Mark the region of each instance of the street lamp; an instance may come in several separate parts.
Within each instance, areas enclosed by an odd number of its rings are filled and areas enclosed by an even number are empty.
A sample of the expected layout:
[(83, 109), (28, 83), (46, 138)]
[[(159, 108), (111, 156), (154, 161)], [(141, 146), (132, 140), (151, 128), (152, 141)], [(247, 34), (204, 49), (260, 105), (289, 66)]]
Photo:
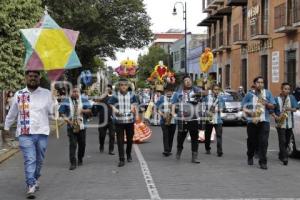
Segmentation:
[(181, 4), (183, 9), (183, 19), (185, 23), (185, 27), (184, 31), (186, 32), (184, 32), (185, 36), (185, 74), (187, 74), (187, 15), (186, 2), (182, 3), (184, 2), (178, 1), (180, 2), (177, 2), (174, 4), (173, 13), (171, 14), (176, 15), (177, 15), (176, 5), (179, 4)]

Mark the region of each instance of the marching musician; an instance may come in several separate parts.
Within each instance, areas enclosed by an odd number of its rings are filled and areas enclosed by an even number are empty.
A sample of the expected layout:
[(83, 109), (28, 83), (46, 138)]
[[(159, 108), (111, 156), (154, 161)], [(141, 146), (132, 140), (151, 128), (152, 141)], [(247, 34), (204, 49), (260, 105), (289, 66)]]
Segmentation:
[(264, 80), (262, 76), (257, 76), (253, 81), (255, 86), (255, 90), (247, 93), (242, 102), (242, 107), (244, 112), (247, 117), (247, 136), (248, 134), (247, 143), (247, 147), (248, 165), (253, 165), (253, 158), (255, 151), (256, 145), (258, 145), (259, 155), (259, 164), (261, 169), (267, 169), (267, 155), (268, 141), (270, 129), (270, 111), (274, 109), (275, 101), (270, 91), (264, 88)]
[(205, 98), (205, 99), (207, 114), (206, 118), (207, 122), (205, 128), (205, 144), (206, 154), (210, 154), (211, 146), (210, 148), (211, 139), (211, 135), (213, 128), (215, 128), (217, 141), (217, 154), (219, 158), (223, 155), (222, 144), (222, 123), (221, 114), (220, 114), (225, 105), (224, 99), (219, 95), (220, 89), (219, 85), (215, 84), (212, 87), (212, 93)]
[(161, 118), (160, 122), (163, 134), (163, 144), (164, 150), (162, 154), (167, 157), (171, 155), (173, 143), (173, 139), (175, 134), (176, 128), (175, 120), (172, 116), (171, 109), (172, 105), (171, 101), (173, 94), (173, 89), (172, 85), (166, 85), (168, 86), (164, 89), (164, 93), (157, 102), (156, 105), (158, 109), (158, 113), (160, 114)]
[(291, 89), (291, 87), (289, 83), (286, 82), (281, 84), (281, 92), (279, 96), (275, 98), (275, 112), (271, 114), (274, 118), (276, 123), (276, 127), (278, 135), (279, 147), (279, 160), (281, 160), (285, 166), (286, 165), (288, 164), (288, 157), (287, 148), (290, 141), (290, 138), (293, 133), (294, 122), (293, 113), (294, 112), (298, 109), (298, 105), (296, 100), (294, 96), (290, 95)]
[[(183, 144), (188, 133), (188, 131), (191, 137), (192, 163), (201, 163), (198, 159), (198, 129), (197, 106), (198, 102), (196, 100), (195, 95), (200, 92), (198, 88), (192, 86), (192, 78), (188, 75), (183, 76), (183, 84), (182, 88), (177, 91), (174, 95), (172, 99), (172, 114), (174, 118), (176, 118), (178, 126), (177, 147), (176, 159), (179, 160), (183, 149)], [(177, 109), (177, 114), (175, 113)]]
[[(69, 170), (73, 170), (76, 169), (77, 165), (80, 166), (83, 164), (83, 158), (85, 153), (86, 143), (86, 128), (87, 118), (91, 113), (92, 106), (88, 100), (88, 99), (84, 97), (80, 94), (80, 90), (78, 86), (74, 86), (71, 90), (71, 93), (70, 97), (64, 100), (59, 108), (59, 112), (62, 116), (67, 124), (67, 131), (69, 139), (69, 153), (70, 165)], [(78, 145), (77, 158), (76, 160), (76, 151)]]
[(108, 104), (112, 106), (113, 111), (115, 120), (115, 129), (117, 136), (117, 140), (119, 156), (119, 162), (118, 167), (122, 167), (125, 165), (124, 144), (124, 131), (126, 134), (127, 145), (126, 149), (127, 161), (132, 163), (132, 158), (131, 154), (134, 132), (134, 120), (138, 115), (136, 105), (138, 103), (137, 98), (133, 93), (128, 91), (129, 85), (128, 80), (124, 78), (120, 78), (119, 83), (119, 91), (108, 100)]

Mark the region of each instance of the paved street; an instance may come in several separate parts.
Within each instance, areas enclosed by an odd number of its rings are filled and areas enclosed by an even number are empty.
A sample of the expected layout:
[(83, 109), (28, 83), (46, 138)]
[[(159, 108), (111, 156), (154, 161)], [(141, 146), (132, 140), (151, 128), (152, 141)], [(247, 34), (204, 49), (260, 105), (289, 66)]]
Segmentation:
[[(38, 199), (44, 200), (87, 199), (85, 200), (104, 199), (180, 199), (223, 198), (229, 199), (244, 198), (293, 198), (300, 197), (300, 160), (290, 159), (289, 166), (284, 166), (277, 160), (278, 146), (275, 132), (271, 131), (269, 143), (269, 169), (265, 172), (256, 165), (249, 167), (246, 162), (245, 152), (246, 148), (245, 142), (246, 136), (245, 127), (225, 126), (223, 135), (224, 141), (224, 157), (220, 158), (216, 156), (214, 143), (211, 156), (204, 154), (204, 145), (201, 144), (199, 150), (201, 162), (199, 165), (190, 163), (190, 144), (186, 142), (181, 161), (176, 161), (173, 155), (165, 159), (162, 155), (162, 140), (160, 127), (152, 127), (153, 135), (149, 142), (135, 146), (133, 156), (134, 162), (127, 164), (122, 168), (117, 167), (118, 156), (107, 155), (107, 145), (105, 153), (100, 154), (98, 150), (98, 138), (96, 129), (89, 129), (87, 139), (87, 151), (83, 166), (73, 171), (68, 171), (68, 143), (65, 129), (61, 130), (61, 137), (58, 141), (53, 135), (50, 139), (46, 160), (41, 179), (41, 190), (37, 195)], [(17, 155), (0, 165), (0, 189), (1, 199), (10, 200), (24, 199), (25, 190), (24, 186), (23, 163), (20, 152)]]

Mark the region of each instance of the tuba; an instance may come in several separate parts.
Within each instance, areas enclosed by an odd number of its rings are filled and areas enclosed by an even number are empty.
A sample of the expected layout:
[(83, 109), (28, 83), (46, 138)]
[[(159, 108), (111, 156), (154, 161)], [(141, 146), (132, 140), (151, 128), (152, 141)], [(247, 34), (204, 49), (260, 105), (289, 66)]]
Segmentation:
[(282, 112), (280, 113), (279, 118), (277, 121), (277, 128), (281, 128), (284, 123), (288, 117), (288, 111), (287, 113), (286, 109), (288, 105), (286, 97), (283, 104)]
[(73, 101), (74, 109), (74, 113), (72, 119), (72, 123), (73, 133), (79, 133), (80, 131), (80, 124), (78, 116), (78, 101), (76, 100)]

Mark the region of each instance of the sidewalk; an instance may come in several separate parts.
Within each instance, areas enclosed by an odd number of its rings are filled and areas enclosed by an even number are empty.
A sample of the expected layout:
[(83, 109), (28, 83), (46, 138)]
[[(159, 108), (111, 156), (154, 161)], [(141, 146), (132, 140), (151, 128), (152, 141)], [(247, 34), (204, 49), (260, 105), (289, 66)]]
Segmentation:
[[(19, 142), (14, 139), (15, 129), (16, 128), (12, 128), (11, 133), (11, 138), (13, 139), (9, 139), (8, 144), (9, 145), (4, 145), (2, 139), (2, 137), (0, 137), (0, 164), (14, 155), (19, 152), (18, 143)], [(55, 121), (51, 121), (51, 123), (50, 127), (51, 131), (50, 135), (54, 135), (56, 134), (55, 127)], [(58, 129), (60, 130), (64, 123), (63, 121), (58, 121)], [(0, 124), (0, 136), (1, 136), (3, 128), (3, 126), (4, 125)]]

